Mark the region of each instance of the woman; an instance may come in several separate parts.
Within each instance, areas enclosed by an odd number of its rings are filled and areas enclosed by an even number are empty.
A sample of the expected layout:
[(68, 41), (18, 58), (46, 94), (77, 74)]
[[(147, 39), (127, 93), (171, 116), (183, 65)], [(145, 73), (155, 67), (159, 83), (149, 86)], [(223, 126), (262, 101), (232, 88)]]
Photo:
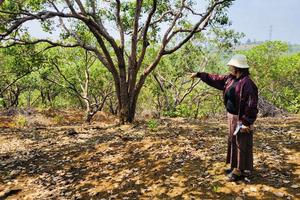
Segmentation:
[[(230, 163), (230, 169), (226, 170), (230, 181), (236, 181), (242, 179), (242, 173), (245, 171), (253, 171), (253, 124), (256, 119), (258, 111), (257, 107), (258, 97), (258, 91), (256, 86), (249, 76), (249, 68), (246, 57), (240, 54), (235, 54), (227, 65), (230, 67), (231, 74), (227, 75), (214, 75), (203, 72), (193, 73), (191, 77), (193, 78), (197, 77), (209, 85), (223, 91), (224, 102), (227, 112), (229, 127), (227, 158), (226, 163)], [(238, 125), (240, 128), (238, 133), (234, 133)]]

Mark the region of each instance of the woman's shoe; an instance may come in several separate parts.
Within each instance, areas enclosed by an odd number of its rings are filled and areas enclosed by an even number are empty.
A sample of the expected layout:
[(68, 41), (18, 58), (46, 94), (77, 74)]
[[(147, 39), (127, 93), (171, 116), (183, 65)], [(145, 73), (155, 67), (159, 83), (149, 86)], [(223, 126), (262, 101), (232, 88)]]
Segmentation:
[(243, 176), (247, 177), (251, 177), (252, 176), (252, 172), (249, 170), (243, 170), (242, 173)]
[(228, 174), (227, 178), (228, 176), (228, 181), (231, 182), (235, 182), (241, 180), (243, 180), (244, 177), (241, 175), (236, 175), (236, 174), (232, 172), (229, 174)]
[(227, 174), (227, 175), (231, 173), (233, 170), (234, 169), (229, 168), (225, 170), (225, 174)]

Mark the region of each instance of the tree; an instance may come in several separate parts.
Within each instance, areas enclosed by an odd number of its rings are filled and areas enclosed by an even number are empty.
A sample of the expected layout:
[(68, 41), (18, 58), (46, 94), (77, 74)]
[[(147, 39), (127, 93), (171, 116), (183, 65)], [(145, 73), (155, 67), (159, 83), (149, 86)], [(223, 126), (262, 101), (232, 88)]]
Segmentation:
[[(161, 1), (153, 0), (147, 0), (125, 1), (121, 3), (121, 0), (109, 1), (85, 1), (77, 0), (73, 1), (69, 0), (60, 1), (54, 0), (44, 0), (36, 1), (30, 0), (20, 1), (12, 1), (6, 0), (2, 6), (1, 13), (0, 41), (2, 41), (2, 46), (6, 47), (18, 44), (36, 44), (41, 42), (48, 43), (50, 48), (59, 46), (64, 47), (80, 47), (95, 54), (99, 60), (113, 76), (118, 102), (119, 114), (121, 123), (134, 121), (134, 118), (138, 97), (147, 77), (156, 68), (163, 56), (171, 54), (179, 49), (193, 37), (197, 33), (203, 32), (204, 30), (213, 25), (223, 25), (229, 23), (225, 11), (231, 4), (233, 0), (214, 0), (199, 2), (188, 0), (165, 0)], [(42, 26), (45, 31), (51, 32), (56, 24), (60, 26), (62, 30), (61, 38), (68, 38), (67, 42), (62, 40), (58, 41), (52, 41), (48, 39), (40, 39), (32, 40), (24, 39), (21, 34), (24, 29), (24, 24), (34, 20), (39, 20)], [(149, 63), (144, 62), (148, 47), (154, 45), (159, 46), (155, 58)], [(94, 39), (86, 41), (83, 36), (87, 31)], [(201, 3), (206, 8), (201, 11), (197, 11), (196, 7), (200, 7)], [(112, 33), (111, 29), (118, 30), (118, 34)]]
[[(83, 52), (82, 53), (83, 49), (77, 48), (71, 49), (73, 50), (67, 49), (57, 48), (56, 51), (49, 51), (44, 55), (48, 57), (49, 63), (47, 69), (41, 72), (42, 79), (50, 83), (57, 85), (67, 92), (74, 96), (84, 103), (84, 108), (86, 109), (85, 120), (88, 123), (90, 123), (93, 117), (97, 112), (102, 110), (106, 102), (113, 92), (114, 87), (111, 87), (112, 83), (111, 79), (104, 69), (103, 67), (99, 66), (99, 62), (96, 62), (97, 58), (91, 53), (87, 51)], [(59, 56), (62, 54), (66, 55), (63, 57)]]
[(16, 47), (12, 47), (0, 50), (1, 61), (1, 65), (0, 72), (1, 76), (0, 83), (0, 97), (2, 102), (2, 106), (6, 108), (18, 106), (19, 102), (19, 98), (22, 92), (26, 90), (30, 92), (33, 88), (37, 81), (33, 81), (34, 77), (34, 73), (38, 71), (42, 65), (44, 61), (44, 57), (39, 53), (33, 45), (27, 45), (29, 46)]

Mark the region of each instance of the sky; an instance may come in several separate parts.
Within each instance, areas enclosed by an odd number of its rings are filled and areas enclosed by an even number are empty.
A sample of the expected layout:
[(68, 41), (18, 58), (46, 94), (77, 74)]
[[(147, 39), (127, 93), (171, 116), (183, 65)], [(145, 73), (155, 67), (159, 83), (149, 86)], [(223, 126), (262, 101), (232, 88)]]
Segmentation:
[[(232, 24), (231, 28), (238, 32), (242, 32), (247, 36), (241, 41), (246, 41), (247, 39), (259, 41), (274, 40), (279, 40), (291, 43), (292, 44), (300, 44), (300, 0), (236, 0), (233, 4), (229, 9), (229, 19), (231, 20)], [(39, 26), (39, 22), (30, 22), (30, 25), (29, 25), (32, 35), (36, 37), (46, 37), (50, 35), (43, 33)], [(272, 26), (272, 32), (270, 30)]]
[(235, 0), (234, 4), (230, 7), (229, 12), (229, 17), (232, 22), (231, 28), (239, 32), (242, 32), (246, 34), (246, 39), (248, 38), (252, 40), (262, 41), (269, 40), (270, 36), (270, 27), (272, 26), (271, 40), (280, 40), (292, 43), (293, 44), (300, 44), (300, 0)]

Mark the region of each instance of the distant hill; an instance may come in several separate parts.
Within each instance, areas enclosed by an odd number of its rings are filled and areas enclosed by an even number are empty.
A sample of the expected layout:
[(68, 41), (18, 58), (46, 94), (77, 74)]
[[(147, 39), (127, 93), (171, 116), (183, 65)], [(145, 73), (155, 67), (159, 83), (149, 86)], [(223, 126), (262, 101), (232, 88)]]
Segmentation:
[(289, 44), (289, 53), (291, 54), (296, 53), (300, 53), (300, 44)]
[(256, 46), (260, 44), (241, 44), (239, 45), (234, 47), (234, 50), (239, 51), (241, 51), (251, 49)]
[[(265, 42), (259, 41), (256, 42), (249, 43), (245, 43), (238, 45), (234, 47), (234, 50), (238, 51), (251, 49), (256, 46), (261, 44)], [(289, 47), (288, 54), (300, 53), (300, 44), (289, 44)]]

